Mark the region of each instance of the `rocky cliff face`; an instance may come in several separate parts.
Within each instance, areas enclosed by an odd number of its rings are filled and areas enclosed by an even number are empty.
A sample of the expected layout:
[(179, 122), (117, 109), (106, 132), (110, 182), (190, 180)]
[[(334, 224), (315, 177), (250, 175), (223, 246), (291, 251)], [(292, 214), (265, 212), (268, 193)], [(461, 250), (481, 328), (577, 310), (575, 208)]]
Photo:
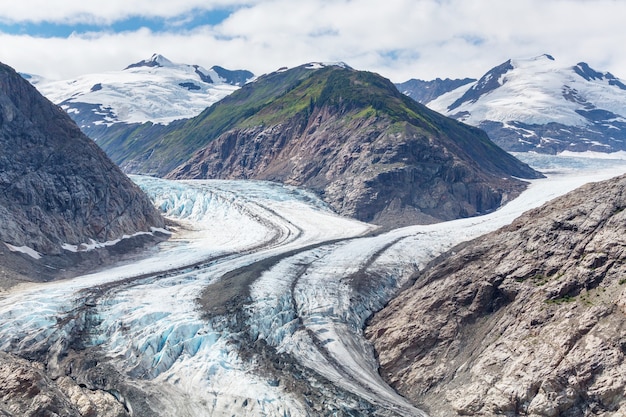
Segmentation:
[[(65, 255), (77, 257), (68, 249), (72, 246), (75, 252), (84, 244), (111, 241), (139, 232), (150, 232), (151, 227), (163, 227), (164, 223), (146, 195), (125, 176), (90, 139), (86, 137), (63, 111), (44, 98), (10, 67), (0, 64), (0, 188), (0, 244), (4, 265), (10, 264), (27, 276), (33, 273), (21, 259), (28, 258), (36, 264), (38, 256), (61, 257)], [(66, 267), (68, 262), (60, 262)]]
[(459, 248), (417, 278), (414, 284), (373, 318), (366, 333), (379, 354), (382, 376), (414, 403), (428, 409), (433, 416), (467, 415), (484, 416), (500, 415), (561, 416), (622, 416), (626, 410), (625, 314), (626, 308), (626, 175), (600, 184), (590, 184), (521, 217), (509, 226)]
[(91, 389), (81, 386), (69, 377), (63, 376), (53, 379), (49, 377), (44, 369), (43, 365), (28, 361), (11, 354), (0, 352), (0, 415), (29, 417), (48, 416), (82, 417), (87, 416), (110, 417), (126, 417), (130, 414), (112, 393), (103, 390)]
[[(226, 131), (169, 174), (170, 178), (195, 178), (262, 179), (282, 182), (312, 189), (341, 214), (387, 226), (398, 226), (417, 223), (428, 223), (473, 215), (495, 209), (524, 188), (525, 184), (512, 176), (532, 178), (538, 174), (491, 143), (484, 132), (442, 117), (400, 94), (391, 83), (379, 76), (341, 67), (330, 67), (312, 70), (309, 76), (249, 115), (248, 119)], [(239, 92), (230, 97), (237, 99)]]

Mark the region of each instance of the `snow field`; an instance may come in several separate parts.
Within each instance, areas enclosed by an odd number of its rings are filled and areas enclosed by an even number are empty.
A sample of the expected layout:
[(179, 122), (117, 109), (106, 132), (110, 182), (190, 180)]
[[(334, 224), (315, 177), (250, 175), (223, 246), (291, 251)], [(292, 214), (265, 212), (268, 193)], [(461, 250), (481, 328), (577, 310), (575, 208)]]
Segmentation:
[[(593, 79), (589, 81), (576, 74), (571, 67), (561, 67), (559, 63), (544, 56), (535, 58), (511, 60), (513, 69), (505, 73), (499, 81), (500, 87), (486, 94), (476, 101), (469, 101), (450, 111), (447, 108), (477, 83), (470, 83), (439, 97), (427, 104), (434, 110), (450, 116), (462, 112), (470, 112), (461, 121), (473, 125), (478, 125), (481, 121), (488, 120), (500, 122), (518, 121), (530, 124), (545, 124), (553, 122), (571, 126), (585, 126), (591, 123), (575, 110), (588, 110), (586, 105), (591, 103), (597, 108), (607, 110), (619, 115), (626, 115), (625, 92), (617, 87), (609, 84), (608, 80)], [(567, 95), (572, 99), (566, 100), (563, 95)]]
[[(62, 104), (66, 110), (78, 112), (70, 107), (75, 103), (99, 104), (103, 114), (108, 114), (110, 108), (115, 118), (106, 117), (104, 123), (111, 124), (118, 122), (133, 123), (143, 123), (148, 121), (161, 124), (168, 124), (175, 120), (194, 117), (210, 106), (240, 88), (226, 83), (214, 71), (198, 67), (197, 71), (209, 76), (215, 83), (210, 84), (201, 80), (194, 66), (167, 62), (166, 65), (151, 67), (144, 66), (97, 74), (84, 75), (72, 80), (55, 81), (39, 80), (34, 84), (40, 92), (54, 103)], [(185, 85), (194, 87), (186, 89)]]

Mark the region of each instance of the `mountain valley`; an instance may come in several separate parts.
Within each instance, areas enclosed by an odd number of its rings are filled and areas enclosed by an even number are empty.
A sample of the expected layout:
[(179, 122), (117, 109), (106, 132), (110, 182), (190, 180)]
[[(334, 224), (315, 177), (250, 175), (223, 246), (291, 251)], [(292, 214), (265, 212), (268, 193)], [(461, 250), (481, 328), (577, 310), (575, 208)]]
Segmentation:
[[(53, 392), (68, 400), (70, 410), (90, 410), (97, 415), (170, 416), (232, 415), (253, 416), (348, 416), (352, 415), (419, 416), (431, 415), (420, 410), (390, 389), (378, 374), (378, 362), (362, 330), (371, 314), (379, 310), (430, 261), (460, 243), (508, 224), (523, 212), (589, 181), (604, 179), (626, 170), (623, 162), (606, 169), (606, 163), (581, 161), (582, 168), (535, 181), (522, 195), (499, 210), (487, 215), (422, 226), (412, 226), (372, 235), (373, 226), (338, 216), (310, 192), (269, 182), (214, 180), (170, 181), (145, 177), (133, 178), (167, 216), (179, 225), (173, 236), (145, 256), (110, 269), (71, 280), (21, 288), (2, 294), (0, 301), (0, 350), (29, 360), (27, 364), (17, 360), (11, 369), (22, 369), (21, 385), (0, 386), (0, 394), (14, 413), (31, 416), (21, 403), (40, 411), (52, 409), (46, 393)], [(36, 388), (49, 381), (50, 388)]]
[[(64, 112), (43, 98), (10, 68), (0, 66), (0, 184), (6, 198), (0, 205), (0, 413), (9, 416), (303, 416), (589, 416), (620, 417), (625, 410), (624, 341), (626, 290), (623, 277), (626, 161), (550, 154), (576, 150), (606, 150), (607, 133), (621, 130), (619, 79), (581, 64), (563, 71), (550, 56), (506, 62), (480, 79), (412, 81), (399, 87), (375, 73), (355, 70), (342, 63), (311, 63), (255, 77), (249, 72), (175, 64), (156, 54), (120, 72), (81, 77), (66, 84), (30, 79), (97, 140), (86, 138)], [(542, 120), (510, 121), (491, 116), (494, 95), (503, 107), (516, 96), (527, 106), (555, 104)], [(445, 106), (447, 115), (483, 128), (486, 113), (519, 136), (498, 142), (522, 153), (505, 153), (479, 128), (445, 117), (401, 93), (397, 88), (432, 106)], [(597, 139), (558, 137), (552, 142), (528, 126), (552, 125), (562, 116), (557, 128), (608, 129)], [(553, 87), (566, 79), (561, 96), (539, 94), (541, 79)], [(154, 81), (155, 91), (121, 83), (120, 79)], [(621, 139), (613, 134), (614, 150)]]
[(256, 179), (276, 181), (313, 190), (341, 214), (389, 227), (446, 220), (491, 211), (519, 193), (526, 186), (516, 178), (537, 178), (539, 174), (495, 146), (482, 132), (444, 118), (402, 96), (389, 81), (375, 74), (354, 70), (344, 65), (307, 64), (295, 68), (266, 75), (243, 87), (179, 128), (140, 147), (134, 142), (102, 145), (126, 150), (126, 159), (119, 161), (122, 166), (139, 166), (138, 171), (155, 173), (176, 179), (191, 178)]

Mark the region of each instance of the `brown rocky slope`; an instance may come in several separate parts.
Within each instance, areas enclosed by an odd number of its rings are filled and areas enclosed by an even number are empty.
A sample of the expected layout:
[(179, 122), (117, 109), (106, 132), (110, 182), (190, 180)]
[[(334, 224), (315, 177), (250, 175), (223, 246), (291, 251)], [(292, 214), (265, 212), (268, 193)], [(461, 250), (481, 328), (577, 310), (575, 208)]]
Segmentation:
[(626, 175), (600, 183), (587, 185), (540, 208), (528, 212), (509, 226), (474, 241), (441, 261), (418, 277), (414, 284), (374, 317), (366, 331), (379, 356), (382, 375), (400, 392), (435, 416), (467, 415), (591, 416), (624, 416), (626, 410)]
[(417, 223), (429, 223), (474, 215), (495, 209), (525, 188), (525, 183), (514, 177), (536, 178), (540, 175), (493, 144), (482, 131), (443, 117), (399, 93), (392, 83), (377, 75), (340, 66), (330, 66), (315, 70), (305, 66), (268, 76), (244, 87), (218, 105), (207, 118), (219, 113), (226, 106), (241, 107), (244, 100), (270, 84), (279, 82), (276, 78), (299, 72), (298, 81), (279, 95), (251, 107), (245, 118), (226, 130), (170, 173), (169, 178), (210, 178), (271, 180), (307, 188), (316, 192), (339, 213), (362, 220), (391, 227)]
[[(43, 97), (31, 85), (8, 66), (0, 64), (0, 222), (2, 226), (0, 230), (0, 285), (17, 276), (24, 279), (43, 279), (62, 274), (61, 270), (89, 257), (63, 249), (64, 244), (80, 246), (93, 240), (99, 242), (112, 241), (137, 232), (150, 232), (151, 227), (164, 227), (164, 221), (147, 196), (115, 166), (98, 146), (83, 134), (66, 113)], [(32, 249), (45, 258), (37, 260), (23, 253), (25, 248)]]

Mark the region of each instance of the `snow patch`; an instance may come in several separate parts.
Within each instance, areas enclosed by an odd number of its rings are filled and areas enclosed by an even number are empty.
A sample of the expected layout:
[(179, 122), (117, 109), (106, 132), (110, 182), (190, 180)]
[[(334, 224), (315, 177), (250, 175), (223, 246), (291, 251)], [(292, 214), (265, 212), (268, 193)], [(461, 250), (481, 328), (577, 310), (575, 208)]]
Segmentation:
[(5, 242), (6, 247), (12, 252), (17, 252), (25, 254), (35, 259), (41, 259), (42, 255), (38, 252), (31, 248), (27, 246), (23, 246), (17, 247), (12, 245)]
[(154, 233), (159, 233), (171, 235), (171, 232), (161, 228), (156, 228), (152, 227), (150, 232), (137, 232), (131, 235), (124, 235), (118, 239), (102, 242), (98, 242), (91, 238), (89, 243), (82, 243), (78, 245), (75, 245), (67, 243), (62, 244), (61, 248), (68, 251), (76, 253), (79, 252), (85, 252), (103, 248), (115, 245), (124, 240), (144, 235), (154, 236)]
[(312, 70), (325, 68), (327, 67), (334, 66), (346, 69), (350, 68), (346, 63), (342, 62), (311, 62), (304, 67), (307, 69), (312, 69)]

